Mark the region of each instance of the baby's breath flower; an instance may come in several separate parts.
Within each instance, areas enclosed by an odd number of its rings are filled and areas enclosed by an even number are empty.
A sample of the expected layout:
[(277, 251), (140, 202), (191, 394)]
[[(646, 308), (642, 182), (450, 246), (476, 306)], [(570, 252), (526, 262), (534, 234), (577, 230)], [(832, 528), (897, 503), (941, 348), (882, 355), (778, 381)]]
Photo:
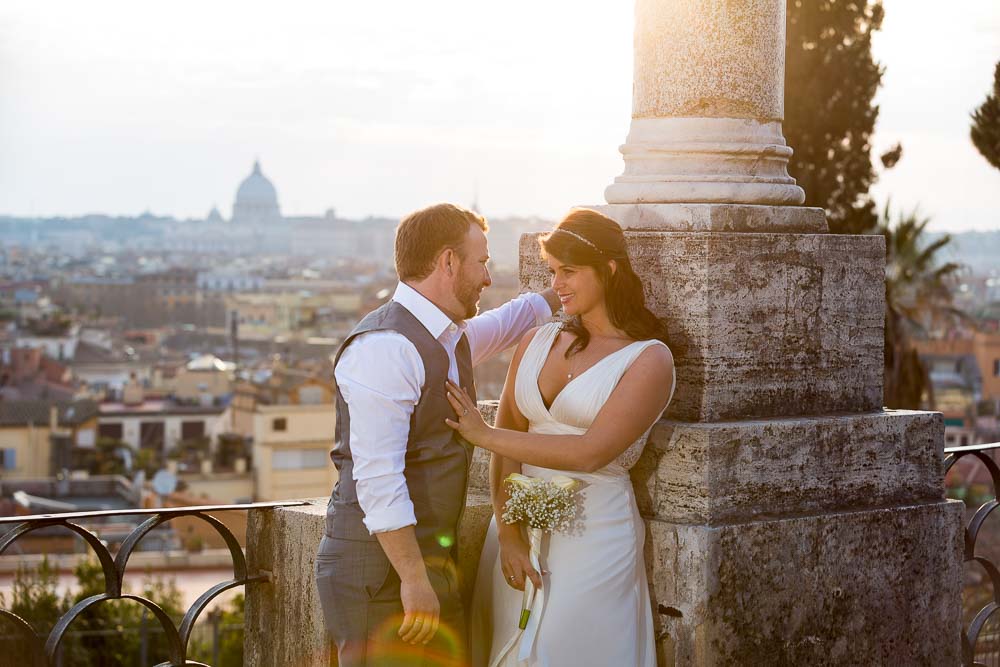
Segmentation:
[(548, 532), (567, 532), (576, 513), (576, 506), (572, 484), (557, 484), (552, 481), (518, 475), (515, 479), (513, 475), (505, 481), (510, 496), (505, 505), (502, 520), (507, 524), (522, 522), (533, 528)]

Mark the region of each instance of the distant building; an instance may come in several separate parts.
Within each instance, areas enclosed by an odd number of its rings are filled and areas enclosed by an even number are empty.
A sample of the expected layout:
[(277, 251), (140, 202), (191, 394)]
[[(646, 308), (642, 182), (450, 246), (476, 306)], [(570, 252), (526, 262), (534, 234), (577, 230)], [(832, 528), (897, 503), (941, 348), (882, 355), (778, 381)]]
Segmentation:
[(31, 319), (41, 319), (51, 316), (56, 309), (47, 295), (48, 287), (48, 281), (32, 280), (30, 281), (16, 281), (5, 283), (0, 283), (0, 312), (16, 316), (17, 321), (23, 321)]
[(24, 329), (18, 331), (15, 341), (16, 347), (41, 349), (47, 357), (60, 361), (68, 361), (73, 360), (79, 340), (79, 325), (68, 322), (55, 323), (50, 326), (39, 323), (30, 325)]
[(334, 312), (355, 314), (363, 301), (359, 290), (355, 289), (348, 292), (315, 294), (307, 293), (276, 293), (235, 294), (226, 297), (226, 310), (237, 318), (240, 338), (256, 339), (286, 336), (296, 332), (311, 332), (319, 325), (321, 313)]
[(96, 278), (92, 277), (74, 278), (63, 281), (54, 291), (54, 298), (63, 305), (93, 315), (121, 317), (129, 327), (156, 327), (174, 324), (212, 325), (221, 326), (225, 319), (220, 301), (208, 302), (198, 284), (198, 271), (176, 269), (141, 274), (127, 278)]
[(256, 500), (275, 500), (328, 495), (336, 479), (336, 471), (329, 458), (329, 451), (332, 446), (336, 421), (333, 383), (311, 375), (277, 366), (269, 373), (263, 374), (255, 380), (244, 381), (237, 384), (232, 403), (233, 430), (251, 441)]
[(18, 347), (4, 346), (0, 351), (0, 400), (35, 400), (39, 399), (58, 400), (70, 400), (77, 397), (79, 388), (73, 379), (72, 371), (66, 365), (47, 356), (43, 347)]
[(75, 378), (85, 383), (90, 391), (103, 396), (119, 394), (131, 377), (135, 377), (143, 382), (150, 382), (152, 363), (127, 350), (110, 350), (102, 346), (82, 341), (78, 344), (76, 356), (70, 365)]
[(323, 217), (314, 217), (302, 216), (288, 219), (291, 226), (291, 254), (302, 256), (321, 256), (329, 258), (346, 259), (365, 258), (391, 265), (393, 261), (394, 238), (397, 221), (386, 218), (370, 218), (360, 221), (337, 219), (331, 214)]
[(7, 401), (0, 401), (0, 477), (16, 479), (49, 477), (72, 466), (72, 452), (74, 448), (93, 448), (96, 443), (96, 433), (98, 426), (98, 407), (94, 401), (57, 401), (37, 400)]
[(208, 405), (184, 405), (168, 400), (150, 400), (132, 393), (137, 385), (127, 385), (123, 394), (124, 401), (117, 403), (104, 403), (100, 404), (99, 436), (124, 442), (134, 451), (151, 450), (156, 457), (164, 457), (174, 449), (180, 441), (198, 438), (208, 438), (210, 442), (215, 442), (226, 426), (223, 416), (227, 407), (222, 404)]
[(206, 292), (250, 292), (260, 290), (264, 283), (264, 279), (244, 271), (233, 269), (216, 269), (211, 271), (198, 272), (196, 282), (199, 289)]
[(203, 355), (179, 367), (176, 373), (168, 384), (175, 399), (179, 402), (209, 406), (215, 405), (231, 393), (235, 363), (226, 362), (213, 355)]
[(969, 445), (1000, 438), (997, 428), (997, 417), (1000, 413), (1000, 334), (977, 331), (949, 339), (919, 340), (914, 343), (922, 361), (928, 369), (934, 394), (934, 404), (927, 407), (943, 412), (946, 426), (945, 439), (948, 446)]

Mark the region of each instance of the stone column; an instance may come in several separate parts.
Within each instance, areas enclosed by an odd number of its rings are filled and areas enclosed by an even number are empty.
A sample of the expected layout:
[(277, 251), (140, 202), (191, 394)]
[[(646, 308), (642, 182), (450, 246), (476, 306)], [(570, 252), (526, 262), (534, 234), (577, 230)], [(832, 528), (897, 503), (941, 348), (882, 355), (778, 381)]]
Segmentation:
[(805, 194), (786, 173), (787, 162), (792, 153), (782, 137), (785, 15), (785, 0), (637, 0), (636, 9), (633, 115), (629, 136), (621, 150), (625, 158), (625, 172), (605, 192), (609, 203), (713, 202), (759, 204), (802, 204)]
[[(745, 205), (802, 204), (805, 193), (786, 172), (792, 150), (782, 137), (785, 15), (785, 0), (637, 0), (636, 9), (633, 114), (629, 135), (621, 148), (626, 170), (605, 190), (606, 201), (620, 209), (615, 214), (636, 223), (641, 212), (644, 226), (683, 229), (825, 231), (825, 221), (806, 209), (786, 211), (781, 218), (761, 219), (761, 213)], [(640, 211), (634, 204), (653, 204)]]

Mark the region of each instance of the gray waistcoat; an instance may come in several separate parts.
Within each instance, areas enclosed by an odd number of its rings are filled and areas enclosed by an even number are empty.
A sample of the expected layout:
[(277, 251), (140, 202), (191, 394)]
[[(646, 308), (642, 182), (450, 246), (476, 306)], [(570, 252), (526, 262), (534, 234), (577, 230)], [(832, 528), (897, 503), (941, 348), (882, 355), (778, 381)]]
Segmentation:
[[(334, 364), (357, 336), (366, 332), (389, 330), (400, 333), (413, 343), (422, 359), (425, 371), (425, 382), (421, 389), (421, 397), (411, 416), (404, 473), (417, 521), (416, 534), (424, 559), (447, 557), (456, 545), (458, 521), (464, 509), (471, 449), (443, 420), (455, 415), (445, 395), (445, 382), (448, 378), (449, 360), (445, 349), (407, 309), (393, 300), (365, 316), (346, 339), (338, 352)], [(357, 498), (350, 439), (350, 417), (347, 404), (337, 391), (335, 444), (331, 457), (339, 473), (339, 480), (333, 491), (326, 514), (326, 533), (329, 537), (356, 540), (375, 540), (362, 522), (363, 514)], [(455, 351), (461, 384), (475, 401), (476, 396), (468, 341), (463, 335)]]

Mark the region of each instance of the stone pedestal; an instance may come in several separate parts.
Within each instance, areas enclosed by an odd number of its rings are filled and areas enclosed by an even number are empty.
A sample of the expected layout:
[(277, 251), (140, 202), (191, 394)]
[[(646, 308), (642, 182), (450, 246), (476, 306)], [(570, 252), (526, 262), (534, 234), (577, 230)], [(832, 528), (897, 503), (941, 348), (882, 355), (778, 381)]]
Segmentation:
[(677, 666), (706, 665), (958, 665), (961, 659), (959, 636), (961, 569), (955, 566), (962, 542), (961, 503), (940, 502), (712, 525), (677, 524), (653, 520), (647, 522), (647, 567), (651, 571), (653, 606), (658, 612), (658, 658), (661, 665)]
[[(958, 664), (960, 657), (962, 503), (943, 499), (942, 449), (943, 419), (939, 413), (882, 410), (852, 414), (689, 423), (666, 420), (655, 426), (642, 457), (632, 471), (637, 500), (646, 523), (646, 559), (661, 665), (781, 665)], [(469, 504), (477, 508), (462, 527), (469, 536), (479, 536), (490, 515), (486, 452), (476, 451)], [(479, 537), (467, 540), (466, 557), (478, 560)]]

